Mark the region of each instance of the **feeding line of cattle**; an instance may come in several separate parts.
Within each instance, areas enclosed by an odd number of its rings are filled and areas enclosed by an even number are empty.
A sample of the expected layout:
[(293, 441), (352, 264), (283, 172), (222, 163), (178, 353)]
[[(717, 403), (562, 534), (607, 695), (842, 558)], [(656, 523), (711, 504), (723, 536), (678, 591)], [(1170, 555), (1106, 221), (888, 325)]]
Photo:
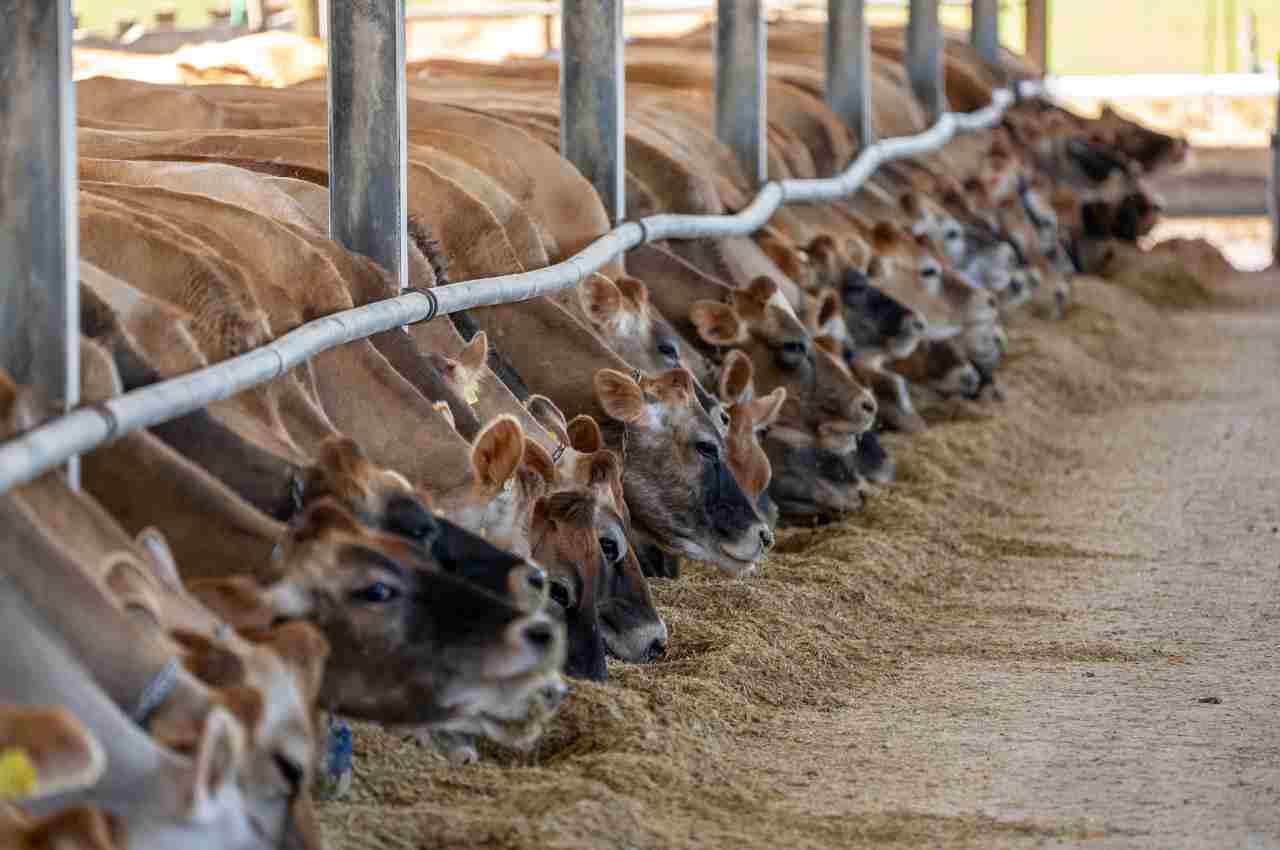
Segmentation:
[[(922, 411), (958, 396), (990, 401), (1020, 312), (1057, 317), (1070, 308), (1070, 277), (1104, 263), (1109, 243), (1149, 233), (1159, 209), (1141, 176), (1184, 156), (1186, 145), (1110, 113), (1086, 120), (1032, 96), (1039, 70), (1002, 50), (994, 66), (962, 36), (948, 32), (938, 68), (952, 109), (935, 123), (913, 96), (909, 32), (877, 28), (864, 35), (868, 116), (885, 141), (869, 147), (826, 102), (822, 25), (782, 19), (766, 30), (770, 65), (760, 79), (763, 173), (714, 134), (716, 67), (711, 29), (627, 46), (625, 124), (618, 124), (625, 209), (616, 213), (559, 150), (563, 122), (557, 62), (415, 63), (403, 71), (403, 276), (332, 239), (331, 80), (284, 89), (160, 86), (99, 77), (76, 87), (76, 346), (82, 407), (54, 421), (40, 391), (0, 374), (0, 587), (0, 836), (26, 846), (238, 848), (323, 846), (311, 800), (315, 781), (337, 782), (319, 717), (355, 718), (409, 730), (459, 763), (476, 758), (475, 738), (531, 747), (569, 696), (566, 678), (607, 679), (609, 655), (625, 663), (656, 662), (673, 641), (648, 582), (678, 579), (682, 559), (746, 577), (767, 558), (778, 523), (836, 520), (892, 482), (894, 465), (877, 432), (926, 428)], [(50, 469), (80, 451), (82, 491)]]

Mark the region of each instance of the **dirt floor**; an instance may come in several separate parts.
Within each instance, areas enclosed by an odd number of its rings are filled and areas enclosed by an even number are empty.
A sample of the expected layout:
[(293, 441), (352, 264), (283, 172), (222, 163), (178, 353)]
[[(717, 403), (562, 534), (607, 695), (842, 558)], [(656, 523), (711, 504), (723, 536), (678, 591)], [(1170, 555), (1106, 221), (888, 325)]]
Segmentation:
[(1224, 264), (1212, 285), (1191, 275), (1186, 244), (1178, 251), (1125, 257), (1114, 282), (1082, 278), (1070, 316), (1059, 324), (1026, 318), (1013, 324), (1003, 403), (953, 403), (929, 414), (935, 428), (909, 440), (892, 438), (901, 481), (878, 495), (866, 512), (836, 526), (785, 532), (760, 576), (727, 580), (695, 566), (657, 591), (674, 636), (669, 656), (650, 666), (613, 665), (607, 686), (580, 686), (538, 753), (488, 753), (481, 766), (453, 769), (427, 750), (369, 728), (356, 729), (356, 779), (351, 797), (321, 810), (336, 847), (671, 848), (1019, 847), (1024, 846), (1280, 848), (1280, 507), (1274, 495), (1280, 478), (1280, 309), (1241, 305), (1241, 296), (1278, 305), (1274, 275), (1233, 276)]

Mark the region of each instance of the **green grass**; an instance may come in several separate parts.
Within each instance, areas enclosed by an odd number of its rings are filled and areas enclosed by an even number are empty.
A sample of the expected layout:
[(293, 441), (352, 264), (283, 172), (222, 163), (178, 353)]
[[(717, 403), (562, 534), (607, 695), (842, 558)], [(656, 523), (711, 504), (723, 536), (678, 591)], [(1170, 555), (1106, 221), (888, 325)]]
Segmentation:
[[(1050, 64), (1057, 74), (1096, 74), (1228, 71), (1227, 9), (1234, 6), (1236, 20), (1243, 21), (1247, 9), (1258, 13), (1260, 50), (1264, 63), (1271, 64), (1280, 50), (1280, 0), (1065, 0), (1051, 0)], [(72, 0), (82, 26), (103, 31), (110, 28), (115, 10), (126, 9), (145, 19), (163, 5), (177, 5), (180, 26), (200, 26), (207, 21), (206, 9), (216, 0)], [(1021, 48), (1022, 16), (1020, 8), (1005, 11), (1002, 32), (1010, 46)], [(1217, 9), (1215, 67), (1210, 67), (1209, 9)], [(967, 11), (947, 9), (943, 19), (950, 25), (968, 26)], [(875, 11), (872, 20), (891, 20), (896, 14)], [(411, 5), (424, 0), (409, 0)]]

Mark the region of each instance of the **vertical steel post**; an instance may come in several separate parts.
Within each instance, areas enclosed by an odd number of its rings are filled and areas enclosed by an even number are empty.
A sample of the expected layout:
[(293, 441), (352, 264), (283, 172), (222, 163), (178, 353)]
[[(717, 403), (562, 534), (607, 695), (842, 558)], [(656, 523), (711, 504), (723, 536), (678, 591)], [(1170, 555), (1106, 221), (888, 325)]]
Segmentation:
[(874, 142), (874, 131), (871, 103), (871, 53), (869, 41), (869, 30), (865, 15), (866, 0), (828, 0), (826, 101), (853, 131), (860, 147), (865, 147)]
[(971, 0), (971, 44), (986, 63), (993, 68), (1000, 68), (999, 16), (1000, 12), (1000, 0)]
[(1047, 75), (1049, 71), (1048, 61), (1049, 55), (1049, 0), (1027, 0), (1025, 11), (1025, 55)]
[(329, 3), (329, 101), (330, 229), (332, 238), (350, 250), (369, 257), (393, 274), (403, 290), (407, 284), (406, 197), (407, 191), (405, 45), (404, 0), (341, 1)]
[(908, 75), (917, 98), (931, 120), (936, 120), (946, 109), (943, 50), (944, 43), (939, 13), (939, 0), (910, 0), (910, 7), (907, 31), (907, 63)]
[[(1272, 229), (1272, 241), (1273, 249), (1272, 268), (1280, 268), (1280, 98), (1277, 98), (1276, 128), (1271, 137), (1272, 157), (1272, 166), (1269, 197)], [(1280, 54), (1277, 54), (1277, 73), (1280, 74)]]
[[(61, 413), (79, 402), (79, 318), (77, 176), (75, 137), (75, 106), (71, 67), (72, 16), (70, 0), (0, 0), (0, 140), (0, 366), (17, 382), (35, 387), (45, 401), (56, 403)], [(67, 468), (70, 485), (78, 486), (78, 466), (73, 459)]]
[(766, 89), (766, 33), (761, 0), (718, 0), (715, 34), (715, 127), (717, 138), (733, 150), (748, 179), (758, 186), (767, 180)]
[(561, 0), (560, 123), (560, 151), (596, 189), (613, 223), (618, 224), (625, 219), (623, 12), (621, 0)]

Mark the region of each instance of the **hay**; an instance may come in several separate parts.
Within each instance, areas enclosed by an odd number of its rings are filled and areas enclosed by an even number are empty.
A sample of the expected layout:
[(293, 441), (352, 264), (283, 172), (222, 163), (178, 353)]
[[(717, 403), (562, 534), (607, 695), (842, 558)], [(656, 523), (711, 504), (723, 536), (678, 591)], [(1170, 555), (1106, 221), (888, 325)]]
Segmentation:
[[(993, 618), (1059, 620), (1066, 612), (1053, 604), (982, 606), (956, 602), (957, 591), (999, 594), (1025, 575), (1037, 574), (1047, 587), (1102, 570), (1105, 561), (1130, 555), (1063, 539), (1025, 507), (1040, 470), (1069, 470), (1081, 460), (1053, 438), (1066, 413), (1089, 415), (1118, 405), (1155, 402), (1183, 392), (1168, 371), (1168, 318), (1153, 304), (1201, 303), (1191, 283), (1164, 280), (1165, 258), (1154, 258), (1155, 282), (1079, 280), (1069, 317), (1059, 324), (1020, 317), (1010, 330), (1013, 350), (1001, 375), (1008, 401), (978, 405), (958, 401), (923, 435), (887, 438), (898, 459), (900, 482), (876, 496), (864, 512), (832, 526), (784, 530), (761, 575), (734, 581), (692, 564), (678, 582), (655, 582), (655, 594), (673, 635), (668, 657), (646, 667), (611, 663), (609, 685), (580, 684), (541, 744), (530, 754), (488, 751), (480, 766), (453, 769), (428, 751), (371, 727), (356, 728), (356, 776), (350, 798), (320, 808), (333, 847), (653, 848), (821, 848), (867, 846), (992, 846), (1090, 837), (1091, 825), (996, 821), (976, 815), (945, 817), (898, 811), (824, 817), (785, 802), (800, 793), (769, 760), (771, 739), (797, 715), (830, 712), (879, 697), (911, 658), (942, 655), (1030, 663), (1136, 660), (1132, 645), (1067, 640), (1033, 645), (965, 638)], [(1005, 531), (1014, 516), (1024, 525), (1022, 534)]]

